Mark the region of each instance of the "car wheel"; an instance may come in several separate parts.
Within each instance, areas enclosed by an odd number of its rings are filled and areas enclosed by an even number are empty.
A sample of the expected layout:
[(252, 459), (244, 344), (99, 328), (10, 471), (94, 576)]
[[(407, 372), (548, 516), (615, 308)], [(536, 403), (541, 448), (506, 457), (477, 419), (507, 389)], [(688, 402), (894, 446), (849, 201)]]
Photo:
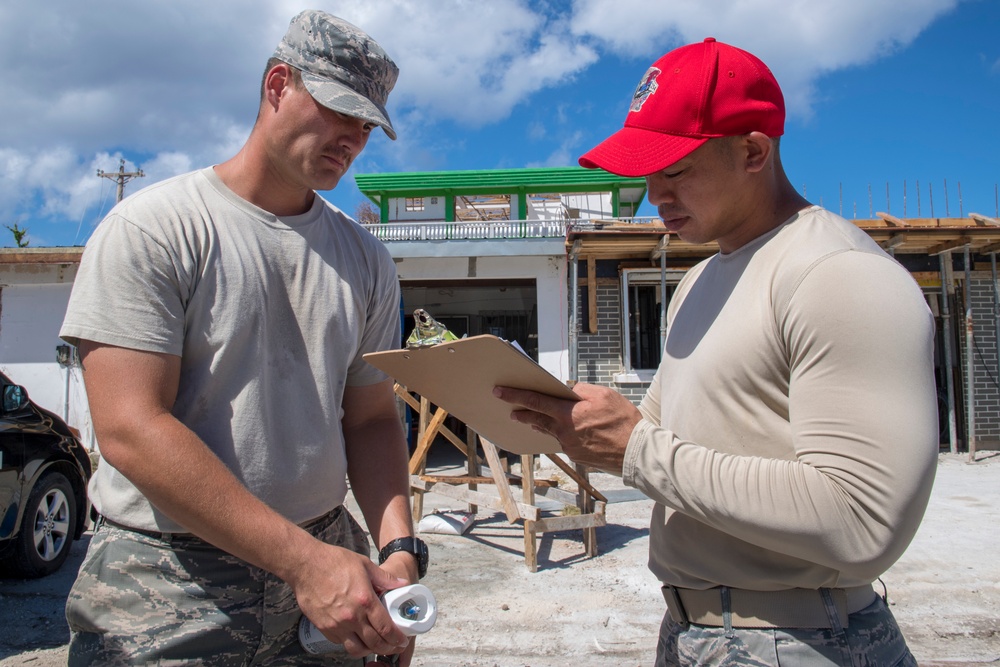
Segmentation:
[(13, 556), (10, 562), (15, 572), (25, 577), (42, 577), (59, 569), (68, 556), (73, 539), (77, 511), (75, 495), (67, 478), (62, 473), (50, 472), (41, 478), (32, 491), (26, 506)]

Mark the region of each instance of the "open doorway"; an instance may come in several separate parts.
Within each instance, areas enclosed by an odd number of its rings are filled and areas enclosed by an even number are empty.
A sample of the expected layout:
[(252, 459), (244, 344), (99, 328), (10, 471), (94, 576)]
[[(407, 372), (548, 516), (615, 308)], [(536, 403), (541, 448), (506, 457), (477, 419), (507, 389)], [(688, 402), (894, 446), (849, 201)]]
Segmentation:
[(516, 341), (527, 354), (537, 361), (538, 355), (537, 292), (534, 279), (518, 280), (491, 280), (437, 281), (402, 281), (403, 335), (405, 339), (413, 329), (413, 311), (421, 307), (458, 337), (491, 334), (509, 341)]

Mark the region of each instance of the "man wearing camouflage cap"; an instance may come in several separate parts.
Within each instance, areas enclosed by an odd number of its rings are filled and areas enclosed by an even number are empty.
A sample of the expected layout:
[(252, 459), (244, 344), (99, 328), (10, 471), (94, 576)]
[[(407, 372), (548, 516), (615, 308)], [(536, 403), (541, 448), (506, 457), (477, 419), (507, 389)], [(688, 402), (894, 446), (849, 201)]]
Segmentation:
[[(99, 515), (90, 547), (66, 606), (72, 634), (69, 664), (360, 664), (363, 655), (400, 655), (408, 665), (413, 648), (378, 601), (378, 592), (416, 581), (426, 563), (410, 519), (405, 443), (389, 378), (361, 360), (363, 353), (399, 347), (398, 281), (390, 254), (371, 235), (315, 192), (335, 188), (378, 125), (394, 140), (396, 136), (385, 107), (399, 69), (377, 43), (355, 26), (317, 10), (297, 14), (266, 68), (257, 120), (243, 148), (228, 161), (154, 185), (124, 200), (109, 213), (87, 245), (60, 336), (79, 346), (93, 421), (103, 459), (90, 486), (91, 499)], [(344, 650), (324, 657), (305, 653), (297, 638), (303, 613)], [(381, 568), (370, 561), (368, 538), (344, 507), (348, 478), (371, 535), (385, 555)]]

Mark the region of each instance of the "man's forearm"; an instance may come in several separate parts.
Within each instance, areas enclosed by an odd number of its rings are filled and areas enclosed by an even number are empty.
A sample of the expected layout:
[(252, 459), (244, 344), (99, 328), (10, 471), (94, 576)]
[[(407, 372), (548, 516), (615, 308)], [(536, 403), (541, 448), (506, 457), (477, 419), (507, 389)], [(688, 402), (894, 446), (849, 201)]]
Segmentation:
[(407, 451), (399, 419), (394, 413), (391, 417), (373, 422), (355, 431), (344, 431), (347, 448), (348, 473), (354, 495), (361, 509), (370, 532), (379, 548), (397, 537), (414, 535), (410, 508)]

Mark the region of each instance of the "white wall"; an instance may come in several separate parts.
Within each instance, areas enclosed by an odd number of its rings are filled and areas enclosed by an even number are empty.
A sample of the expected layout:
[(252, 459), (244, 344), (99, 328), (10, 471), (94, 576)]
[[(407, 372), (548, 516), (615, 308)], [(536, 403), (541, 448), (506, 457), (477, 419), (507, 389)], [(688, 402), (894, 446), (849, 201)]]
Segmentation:
[(561, 220), (565, 218), (567, 213), (563, 202), (552, 200), (533, 200), (529, 197), (527, 201), (526, 210), (526, 215), (528, 220)]
[(562, 202), (568, 209), (575, 209), (579, 211), (578, 218), (583, 219), (604, 219), (613, 217), (611, 193), (582, 193), (584, 194), (562, 195)]
[(8, 273), (0, 277), (0, 282), (3, 286), (0, 292), (0, 368), (13, 381), (25, 387), (31, 400), (60, 416), (80, 431), (85, 445), (93, 449), (93, 436), (85, 392), (79, 367), (64, 368), (56, 362), (56, 347), (64, 343), (58, 336), (72, 287), (71, 280), (76, 271), (67, 276), (52, 267), (51, 271), (34, 271), (29, 275), (13, 276)]

